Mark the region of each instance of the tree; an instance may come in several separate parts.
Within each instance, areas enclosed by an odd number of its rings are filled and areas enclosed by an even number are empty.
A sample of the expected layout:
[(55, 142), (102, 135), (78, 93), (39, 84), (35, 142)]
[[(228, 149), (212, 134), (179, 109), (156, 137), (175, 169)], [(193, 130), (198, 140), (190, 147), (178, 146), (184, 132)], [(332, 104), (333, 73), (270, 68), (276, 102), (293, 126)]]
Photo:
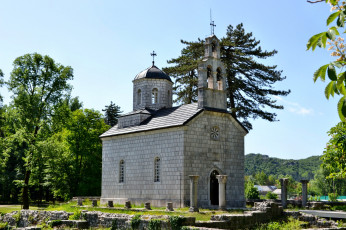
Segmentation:
[(182, 40), (181, 41), (182, 44), (186, 45), (186, 47), (182, 49), (180, 57), (167, 60), (168, 64), (175, 64), (175, 66), (164, 68), (162, 70), (175, 79), (175, 83), (173, 87), (173, 93), (177, 95), (177, 98), (173, 101), (176, 103), (189, 104), (197, 101), (198, 79), (198, 72), (197, 70), (199, 62), (202, 58), (204, 54), (203, 40), (198, 39), (198, 42), (189, 42)]
[(106, 106), (105, 105), (105, 109), (101, 110), (105, 112), (105, 123), (112, 127), (118, 123), (118, 117), (122, 112), (119, 106), (116, 105), (111, 101), (110, 105)]
[(261, 198), (259, 196), (259, 192), (257, 188), (253, 186), (255, 185), (253, 183), (252, 181), (248, 181), (245, 185), (245, 197), (248, 199), (257, 199)]
[[(3, 86), (4, 82), (3, 77), (3, 73), (1, 69), (0, 70), (0, 88)], [(0, 93), (0, 109), (2, 107), (2, 103), (3, 99)]]
[[(241, 23), (234, 28), (230, 25), (227, 29), (226, 37), (222, 38), (220, 43), (221, 47), (221, 59), (225, 65), (226, 71), (227, 104), (228, 108), (233, 115), (238, 118), (247, 129), (252, 129), (252, 125), (249, 121), (249, 117), (255, 119), (259, 117), (269, 121), (276, 121), (276, 114), (265, 111), (265, 108), (283, 109), (283, 106), (276, 104), (276, 100), (271, 98), (272, 95), (279, 96), (285, 96), (290, 93), (290, 90), (286, 91), (277, 90), (273, 89), (273, 84), (286, 78), (281, 76), (282, 71), (276, 70), (277, 66), (267, 66), (256, 61), (258, 59), (264, 59), (274, 56), (277, 52), (276, 50), (270, 51), (262, 51), (259, 41), (252, 37), (252, 33), (246, 33)], [(199, 61), (203, 58), (204, 54), (203, 41), (199, 39), (197, 42), (180, 41), (186, 46), (182, 51), (180, 57), (167, 60), (168, 64), (175, 64), (171, 67), (164, 68), (165, 72), (175, 78), (174, 93), (178, 96), (175, 102), (186, 103), (197, 102), (197, 86), (198, 74), (197, 70)]]
[(67, 141), (69, 148), (69, 150), (73, 156), (73, 178), (72, 176), (73, 183), (71, 186), (72, 195), (83, 195), (100, 194), (101, 184), (102, 154), (102, 144), (99, 136), (110, 128), (105, 123), (103, 117), (98, 111), (87, 109), (83, 110), (77, 110), (73, 112), (72, 118), (67, 125)]
[[(332, 51), (331, 55), (337, 59), (330, 63), (326, 64), (322, 66), (314, 73), (313, 78), (315, 83), (319, 78), (323, 81), (325, 81), (327, 75), (330, 80), (326, 87), (324, 92), (327, 99), (336, 94), (341, 96), (337, 106), (339, 116), (342, 121), (345, 122), (346, 112), (346, 72), (343, 67), (345, 66), (346, 62), (346, 56), (344, 40), (340, 35), (339, 30), (345, 27), (346, 11), (346, 3), (338, 0), (325, 0), (325, 2), (330, 4), (332, 12), (325, 22), (327, 22), (327, 26), (331, 25), (336, 20), (336, 25), (330, 27), (326, 32), (322, 32), (315, 35), (310, 38), (307, 44), (307, 50), (312, 49), (313, 52), (317, 46), (323, 48), (329, 46), (328, 50)], [(314, 2), (312, 1), (307, 1), (311, 3), (323, 2), (319, 0)], [(339, 70), (339, 73), (336, 71)]]
[(327, 169), (330, 173), (327, 178), (331, 178), (338, 179), (346, 178), (346, 122), (340, 122), (334, 127), (332, 127), (328, 133), (331, 138), (327, 144), (325, 149), (324, 154), (321, 158), (323, 162), (322, 166)]
[(40, 149), (47, 160), (46, 164), (47, 166), (45, 173), (45, 182), (47, 186), (51, 187), (54, 197), (61, 197), (67, 200), (74, 196), (81, 195), (87, 196), (94, 195), (100, 195), (101, 181), (102, 155), (102, 143), (98, 137), (110, 127), (105, 124), (101, 114), (97, 111), (89, 109), (80, 109), (74, 111), (63, 129), (52, 137), (48, 139), (40, 145)]
[[(0, 137), (2, 137), (3, 139), (4, 136), (2, 128), (4, 125), (4, 119), (3, 115), (4, 111), (3, 106), (3, 98), (1, 94), (0, 95)], [(4, 82), (3, 77), (3, 73), (1, 69), (0, 70), (0, 89), (3, 86)]]
[(266, 199), (277, 199), (278, 198), (277, 194), (274, 193), (270, 191), (266, 194), (265, 198), (266, 196)]
[(53, 59), (48, 56), (43, 56), (34, 52), (33, 54), (27, 54), (16, 59), (13, 64), (14, 68), (11, 74), (9, 82), (7, 84), (10, 91), (14, 94), (13, 99), (13, 107), (17, 110), (20, 128), (16, 133), (21, 135), (27, 144), (24, 148), (25, 158), (25, 170), (22, 194), (23, 204), (23, 209), (29, 209), (29, 182), (34, 163), (38, 158), (38, 145), (42, 138), (40, 131), (43, 126), (49, 122), (54, 113), (54, 107), (58, 105), (66, 95), (68, 95), (71, 88), (67, 82), (73, 78), (73, 71), (71, 67), (55, 63)]

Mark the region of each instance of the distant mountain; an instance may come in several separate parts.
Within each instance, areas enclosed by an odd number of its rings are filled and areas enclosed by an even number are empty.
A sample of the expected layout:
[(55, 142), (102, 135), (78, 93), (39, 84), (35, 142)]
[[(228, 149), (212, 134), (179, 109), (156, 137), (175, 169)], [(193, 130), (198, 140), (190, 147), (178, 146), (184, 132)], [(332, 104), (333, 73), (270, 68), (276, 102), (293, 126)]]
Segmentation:
[(314, 179), (314, 174), (319, 168), (322, 162), (320, 159), (321, 156), (312, 156), (305, 159), (297, 160), (292, 160), (282, 159), (266, 156), (268, 155), (257, 154), (252, 153), (245, 155), (245, 175), (252, 175), (262, 171), (268, 175), (291, 175), (297, 182), (301, 179)]

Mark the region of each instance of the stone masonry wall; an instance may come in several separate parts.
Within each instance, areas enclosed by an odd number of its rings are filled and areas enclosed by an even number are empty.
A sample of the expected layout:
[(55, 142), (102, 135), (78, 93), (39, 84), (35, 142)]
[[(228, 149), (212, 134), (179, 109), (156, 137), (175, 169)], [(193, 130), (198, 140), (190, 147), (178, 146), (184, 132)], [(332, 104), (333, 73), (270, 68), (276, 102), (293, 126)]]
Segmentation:
[[(172, 82), (162, 79), (138, 79), (140, 80), (135, 80), (133, 86), (133, 110), (135, 111), (141, 109), (148, 108), (156, 110), (164, 107), (168, 108), (172, 107)], [(155, 88), (159, 89), (158, 90), (158, 103), (156, 104), (152, 104), (152, 90)], [(138, 94), (137, 96), (138, 89), (141, 89), (142, 96), (141, 100), (141, 104), (138, 104)]]
[(122, 117), (119, 117), (118, 122), (118, 128), (122, 128), (127, 127), (138, 125), (143, 121), (151, 116), (152, 115), (148, 114), (138, 113), (139, 114), (134, 114)]
[[(244, 136), (246, 133), (240, 126), (229, 114), (216, 112), (205, 111), (189, 123), (185, 136), (185, 144), (184, 148), (185, 154), (184, 168), (185, 166), (184, 177), (184, 185), (185, 183), (184, 198), (185, 201), (189, 200), (189, 180), (188, 175), (199, 175), (198, 186), (198, 205), (205, 207), (210, 205), (210, 175), (213, 170), (217, 170), (221, 174), (228, 176), (226, 187), (226, 202), (228, 207), (245, 207), (244, 188)], [(211, 136), (211, 130), (214, 126), (219, 128), (219, 137), (216, 141)]]
[[(154, 131), (137, 133), (106, 138), (103, 139), (102, 170), (102, 188), (101, 203), (105, 203), (109, 200), (113, 200), (114, 202), (123, 204), (128, 199), (133, 203), (139, 204), (147, 202), (151, 202), (152, 206), (165, 206), (167, 202), (173, 202), (175, 208), (180, 205), (181, 194), (183, 190), (183, 186), (180, 180), (181, 166), (183, 163), (183, 127), (177, 128), (163, 129)], [(160, 157), (160, 182), (154, 182), (154, 158)], [(120, 160), (124, 160), (125, 164), (125, 179), (124, 183), (119, 183), (119, 166)]]

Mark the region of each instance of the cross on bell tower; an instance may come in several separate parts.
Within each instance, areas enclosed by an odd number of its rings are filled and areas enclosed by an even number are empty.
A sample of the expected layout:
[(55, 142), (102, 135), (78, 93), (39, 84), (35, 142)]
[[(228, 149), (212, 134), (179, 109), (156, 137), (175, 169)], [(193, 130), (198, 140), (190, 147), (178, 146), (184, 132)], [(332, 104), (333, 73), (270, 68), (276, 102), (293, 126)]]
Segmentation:
[(214, 27), (216, 27), (216, 26), (213, 20), (212, 21), (212, 17), (211, 8), (210, 10), (210, 21), (211, 31), (211, 35), (214, 35)]
[(210, 25), (211, 27), (211, 35), (214, 35), (214, 27), (216, 27), (216, 24), (215, 26), (214, 21), (211, 21)]
[(155, 52), (154, 50), (152, 53), (149, 54), (153, 57), (152, 65), (154, 66), (154, 59), (156, 55), (157, 57), (157, 54)]

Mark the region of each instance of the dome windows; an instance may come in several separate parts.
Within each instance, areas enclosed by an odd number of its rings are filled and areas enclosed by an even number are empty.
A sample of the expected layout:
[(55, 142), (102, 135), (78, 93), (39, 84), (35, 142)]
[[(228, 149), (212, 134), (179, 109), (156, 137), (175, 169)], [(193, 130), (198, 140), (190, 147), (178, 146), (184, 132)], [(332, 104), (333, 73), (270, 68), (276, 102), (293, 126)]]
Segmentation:
[(158, 104), (158, 89), (156, 88), (155, 87), (152, 91), (152, 103), (153, 105)]
[(140, 105), (142, 102), (142, 93), (141, 89), (138, 89), (137, 94), (137, 105)]

